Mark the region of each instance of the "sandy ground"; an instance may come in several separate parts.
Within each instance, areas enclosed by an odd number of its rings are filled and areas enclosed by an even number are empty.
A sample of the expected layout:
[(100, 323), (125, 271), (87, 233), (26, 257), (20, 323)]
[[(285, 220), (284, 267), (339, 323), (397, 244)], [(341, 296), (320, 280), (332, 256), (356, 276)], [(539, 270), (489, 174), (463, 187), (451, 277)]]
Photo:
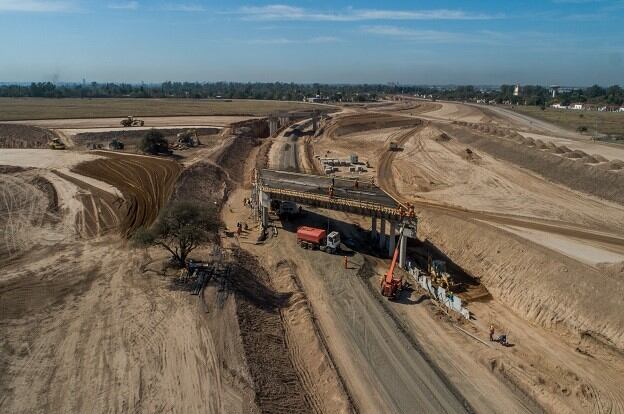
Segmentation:
[[(214, 337), (204, 318), (219, 319), (216, 315), (199, 317), (197, 298), (193, 302), (186, 292), (173, 293), (169, 290), (167, 281), (158, 275), (158, 271), (142, 274), (140, 267), (141, 256), (106, 243), (86, 243), (59, 250), (55, 255), (34, 263), (25, 263), (15, 271), (13, 278), (2, 284), (3, 308), (11, 310), (3, 313), (1, 322), (3, 355), (2, 395), (0, 405), (5, 412), (243, 412), (246, 404), (242, 391), (251, 393), (244, 377), (236, 372), (243, 363), (228, 343), (231, 326)], [(218, 366), (217, 349), (231, 353), (228, 370)], [(233, 312), (232, 308), (226, 305), (223, 312)], [(37, 275), (37, 281), (33, 282), (30, 275)]]
[[(144, 252), (130, 249), (120, 236), (128, 213), (132, 212), (131, 226), (150, 220), (147, 210), (156, 211), (169, 194), (176, 175), (167, 175), (169, 161), (149, 157), (55, 151), (1, 150), (2, 164), (37, 167), (24, 170), (12, 169), (0, 175), (0, 185), (4, 199), (0, 217), (9, 257), (2, 255), (0, 285), (0, 307), (4, 310), (0, 317), (0, 412), (183, 412), (258, 413), (253, 385), (244, 360), (233, 295), (217, 302), (217, 289), (212, 287), (205, 290), (201, 301), (185, 292), (173, 290), (160, 265), (165, 258), (161, 251)], [(84, 232), (79, 225), (88, 216), (99, 226), (108, 224), (113, 232), (105, 233)], [(207, 303), (221, 303), (205, 312)], [(112, 170), (98, 172), (98, 165)], [(123, 204), (114, 204), (115, 199), (123, 199)], [(127, 210), (125, 203), (135, 206)]]
[(477, 122), (483, 122), (488, 119), (480, 109), (462, 104), (446, 102), (436, 102), (438, 106), (430, 108), (433, 109), (419, 115), (420, 118), (428, 119), (454, 121)]
[[(314, 151), (321, 154), (328, 150), (341, 155), (356, 152), (375, 166), (379, 182), (400, 198), (428, 207), (421, 211), (421, 239), (426, 237), (460, 266), (479, 277), (494, 296), (493, 300), (474, 304), (477, 321), (473, 331), (485, 338), (489, 321), (498, 321), (500, 328), (523, 332), (518, 343), (539, 343), (507, 361), (513, 368), (501, 368), (499, 358), (480, 359), (503, 381), (508, 381), (533, 398), (549, 412), (601, 412), (607, 407), (615, 411), (621, 410), (621, 396), (618, 385), (607, 383), (602, 370), (609, 369), (612, 376), (621, 376), (622, 360), (598, 340), (591, 345), (590, 355), (599, 355), (601, 368), (582, 357), (586, 345), (579, 331), (601, 330), (605, 336), (618, 343), (623, 322), (617, 304), (622, 292), (620, 276), (603, 273), (604, 266), (621, 266), (623, 250), (622, 218), (624, 212), (621, 205), (584, 194), (550, 182), (536, 174), (480, 152), (467, 152), (466, 147), (438, 129), (437, 121), (428, 115), (438, 113), (446, 121), (487, 122), (489, 117), (477, 114), (480, 109), (454, 104), (426, 115), (432, 123), (422, 128), (385, 128), (344, 134), (338, 139), (329, 133), (314, 143)], [(385, 147), (388, 140), (398, 138), (404, 150), (388, 156)], [(572, 334), (563, 341), (549, 329), (561, 330), (560, 322), (572, 329)], [(551, 348), (575, 363), (552, 366), (548, 359), (561, 360)], [(528, 320), (536, 321), (548, 329), (534, 327), (511, 312), (510, 307)], [(567, 367), (574, 375), (564, 378), (558, 370)], [(560, 287), (574, 285), (573, 292), (583, 292), (579, 297)], [(590, 279), (599, 287), (600, 293), (587, 284)], [(415, 328), (423, 328), (421, 320), (413, 322)], [(522, 359), (532, 361), (529, 370)], [(458, 348), (456, 358), (461, 359), (462, 350)], [(608, 235), (608, 240), (601, 240), (601, 235)], [(590, 391), (604, 388), (604, 393)], [(486, 230), (493, 224), (497, 230)]]
[[(394, 115), (361, 112), (337, 114), (347, 122), (325, 124), (323, 137), (280, 135), (270, 147), (248, 137), (225, 137), (219, 145), (189, 151), (175, 167), (152, 157), (60, 151), (0, 152), (0, 165), (29, 167), (3, 170), (0, 181), (4, 202), (0, 214), (5, 237), (0, 283), (0, 393), (0, 412), (209, 412), (244, 413), (271, 412), (525, 412), (624, 412), (622, 340), (621, 300), (624, 214), (621, 206), (556, 185), (531, 172), (478, 151), (471, 151), (444, 132), (451, 121), (503, 122), (472, 107), (456, 104), (431, 107), (428, 125), (417, 120), (404, 104)], [(475, 318), (465, 322), (443, 312), (417, 289), (390, 303), (378, 294), (378, 275), (384, 272), (389, 261), (378, 258), (367, 243), (369, 221), (343, 213), (309, 209), (298, 222), (273, 220), (276, 229), (265, 243), (255, 244), (257, 227), (241, 200), (248, 195), (247, 178), (255, 165), (308, 170), (314, 153), (356, 153), (373, 164), (371, 173), (392, 195), (415, 202), (419, 211), (419, 236), (481, 282), (491, 294), (468, 305)], [(227, 294), (219, 283), (209, 285), (197, 299), (174, 285), (162, 266), (165, 256), (157, 250), (131, 251), (118, 232), (149, 221), (172, 193), (178, 198), (199, 195), (215, 202), (229, 196), (222, 213), (228, 229), (241, 220), (252, 225), (239, 239), (226, 231), (223, 243), (228, 252), (243, 247), (252, 256), (235, 256), (246, 268), (243, 279), (274, 299)], [(344, 268), (343, 257), (298, 248), (293, 231), (302, 222), (339, 229), (347, 247), (348, 269)], [(505, 348), (486, 341), (489, 324), (509, 334), (513, 347)], [(384, 148), (390, 140), (399, 141), (404, 150), (390, 154)], [(208, 249), (197, 252), (200, 258), (211, 255)], [(411, 244), (410, 254), (424, 247)], [(182, 165), (187, 169), (175, 184)]]
[(44, 149), (2, 149), (0, 152), (0, 165), (8, 165), (22, 167), (27, 167), (49, 169), (70, 168), (84, 161), (90, 161), (100, 158), (96, 155), (91, 153), (82, 153)]
[[(288, 230), (278, 227), (278, 235), (260, 247), (244, 246), (261, 257), (267, 256), (267, 260), (290, 263), (296, 271), (298, 281), (305, 292), (323, 337), (358, 411), (363, 413), (394, 412), (409, 412), (415, 407), (420, 407), (425, 412), (465, 412), (462, 402), (457, 398), (401, 332), (372, 295), (358, 274), (364, 259), (358, 255), (350, 257), (351, 268), (346, 272), (341, 265), (342, 257), (328, 255), (324, 253), (304, 251), (296, 245), (292, 228)], [(233, 197), (228, 205), (228, 210), (245, 216), (245, 208), (237, 205)]]

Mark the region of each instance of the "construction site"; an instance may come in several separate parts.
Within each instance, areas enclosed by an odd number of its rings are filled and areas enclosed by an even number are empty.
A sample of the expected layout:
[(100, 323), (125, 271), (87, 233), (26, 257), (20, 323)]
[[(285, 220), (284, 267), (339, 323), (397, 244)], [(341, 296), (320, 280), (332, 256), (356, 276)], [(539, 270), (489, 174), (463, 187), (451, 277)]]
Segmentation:
[[(0, 412), (351, 413), (624, 413), (624, 148), (503, 109), (453, 102), (434, 102), (398, 94), (375, 103), (287, 106), (246, 115), (135, 116), (45, 120), (19, 117), (0, 123), (0, 229)], [(158, 222), (170, 204), (190, 201), (217, 212), (219, 225), (214, 235), (192, 251), (182, 265), (173, 260), (178, 251), (136, 245), (136, 234)], [(167, 151), (153, 156), (141, 150), (146, 132), (160, 132)]]

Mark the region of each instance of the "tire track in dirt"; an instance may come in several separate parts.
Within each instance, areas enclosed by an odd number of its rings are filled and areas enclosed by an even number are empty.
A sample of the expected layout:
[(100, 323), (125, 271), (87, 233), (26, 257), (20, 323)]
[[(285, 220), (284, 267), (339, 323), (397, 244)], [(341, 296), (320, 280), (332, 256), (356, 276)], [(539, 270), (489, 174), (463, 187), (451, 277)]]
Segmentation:
[[(176, 181), (181, 172), (182, 168), (177, 162), (163, 158), (131, 155), (100, 151), (96, 152), (104, 158), (78, 164), (72, 171), (82, 175), (103, 181), (119, 189), (124, 197), (123, 202), (108, 195), (103, 197), (104, 202), (98, 202), (95, 212), (110, 211), (110, 206), (117, 206), (117, 219), (108, 221), (114, 223), (121, 223), (118, 230), (128, 238), (137, 229), (142, 226), (150, 225), (156, 218), (160, 209), (165, 205), (172, 193)], [(89, 221), (98, 220), (97, 218), (93, 218)]]
[[(377, 179), (380, 187), (398, 201), (403, 203), (410, 202), (415, 205), (443, 212), (462, 219), (490, 222), (499, 224), (517, 226), (530, 229), (548, 232), (579, 239), (598, 242), (613, 246), (620, 251), (624, 247), (624, 238), (617, 235), (597, 232), (569, 223), (546, 219), (530, 218), (510, 214), (492, 213), (467, 209), (445, 204), (440, 202), (421, 199), (415, 200), (399, 193), (394, 178), (392, 163), (398, 153), (393, 151), (385, 151), (381, 156), (377, 173)], [(408, 140), (412, 134), (405, 133), (397, 139), (400, 145)]]

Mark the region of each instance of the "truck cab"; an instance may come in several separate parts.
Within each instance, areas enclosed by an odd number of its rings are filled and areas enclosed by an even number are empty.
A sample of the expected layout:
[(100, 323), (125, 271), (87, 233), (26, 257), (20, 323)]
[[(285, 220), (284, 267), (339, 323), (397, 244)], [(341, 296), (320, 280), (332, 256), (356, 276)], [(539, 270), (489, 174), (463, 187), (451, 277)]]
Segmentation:
[(335, 231), (331, 231), (327, 237), (326, 246), (326, 250), (331, 253), (336, 253), (340, 248), (340, 242), (341, 242), (339, 233)]

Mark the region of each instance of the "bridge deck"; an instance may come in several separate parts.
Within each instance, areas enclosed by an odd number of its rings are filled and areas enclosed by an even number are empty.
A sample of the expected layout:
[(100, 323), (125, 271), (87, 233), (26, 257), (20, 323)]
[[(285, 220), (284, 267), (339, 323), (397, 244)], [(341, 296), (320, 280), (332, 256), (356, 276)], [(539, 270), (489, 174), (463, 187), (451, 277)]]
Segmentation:
[[(305, 204), (309, 204), (331, 209), (349, 211), (365, 215), (385, 217), (392, 219), (401, 219), (401, 215), (399, 210), (400, 204), (380, 188), (366, 181), (360, 181), (356, 189), (355, 180), (351, 179), (303, 174), (293, 172), (269, 170), (260, 170), (258, 176), (258, 182), (262, 191), (274, 198), (294, 201)], [(334, 196), (329, 198), (329, 189), (334, 184)]]

